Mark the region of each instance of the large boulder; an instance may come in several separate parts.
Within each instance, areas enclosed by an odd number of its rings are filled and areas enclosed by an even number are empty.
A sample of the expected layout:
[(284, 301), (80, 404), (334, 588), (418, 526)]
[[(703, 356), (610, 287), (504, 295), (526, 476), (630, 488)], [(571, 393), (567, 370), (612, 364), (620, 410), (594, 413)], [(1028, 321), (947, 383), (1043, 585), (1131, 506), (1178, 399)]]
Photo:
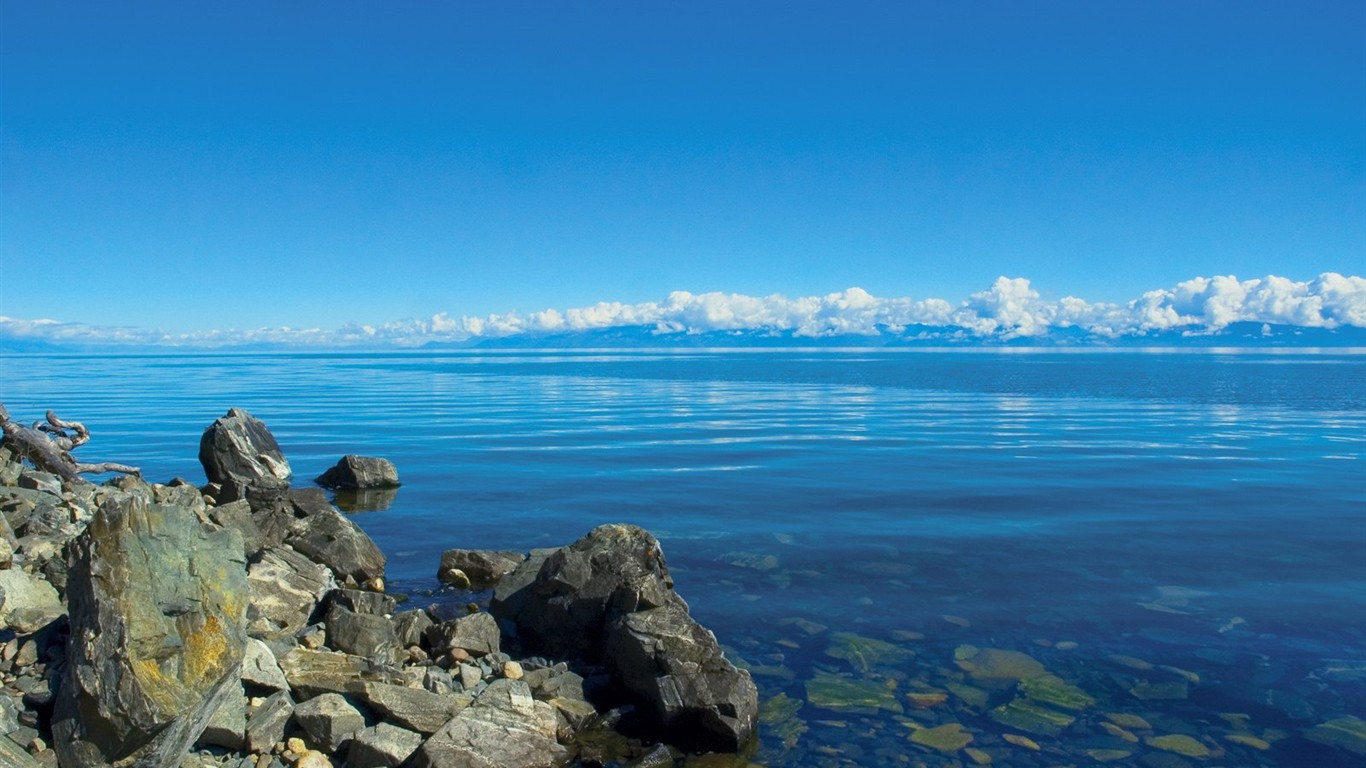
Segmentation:
[(350, 579), (353, 583), (362, 584), (376, 578), (383, 578), (386, 560), (384, 555), (370, 537), (353, 522), (337, 511), (329, 509), (296, 521), (285, 543), (316, 562), (328, 566), (340, 580)]
[(246, 640), (245, 616), (248, 596), (242, 541), (238, 532), (204, 524), (188, 508), (153, 503), (131, 494), (107, 502), (71, 546), (67, 597), (71, 632), (67, 647), (67, 664), (54, 716), (55, 745), (63, 765), (96, 767), (114, 763), (151, 768), (176, 767), (226, 698), (240, 695), (239, 673)]
[(243, 409), (233, 408), (208, 427), (201, 437), (199, 458), (209, 481), (221, 485), (232, 498), (219, 501), (246, 498), (248, 489), (282, 489), (288, 487), (292, 476), (292, 471), (276, 440), (264, 423)]
[(400, 485), (397, 471), (392, 462), (382, 458), (346, 455), (315, 480), (320, 486), (340, 490), (358, 490), (378, 488), (392, 488)]
[(603, 653), (617, 683), (623, 686), (644, 709), (667, 741), (713, 751), (738, 751), (752, 738), (757, 720), (757, 689), (748, 671), (738, 669), (724, 657), (713, 634), (694, 620), (681, 598), (665, 606), (619, 616), (607, 628)]
[(513, 622), (527, 645), (546, 655), (561, 657), (594, 657), (600, 646), (606, 626), (615, 616), (665, 605), (674, 598), (673, 583), (657, 540), (645, 530), (631, 525), (602, 525), (572, 544), (543, 557), (530, 557), (496, 587), (490, 608), (495, 617)]
[(426, 741), (410, 760), (411, 768), (469, 768), (497, 766), (501, 768), (555, 768), (568, 762), (568, 751), (556, 741), (557, 717), (553, 706), (535, 699), (525, 682), (501, 679), (490, 684), (469, 707), (464, 709)]

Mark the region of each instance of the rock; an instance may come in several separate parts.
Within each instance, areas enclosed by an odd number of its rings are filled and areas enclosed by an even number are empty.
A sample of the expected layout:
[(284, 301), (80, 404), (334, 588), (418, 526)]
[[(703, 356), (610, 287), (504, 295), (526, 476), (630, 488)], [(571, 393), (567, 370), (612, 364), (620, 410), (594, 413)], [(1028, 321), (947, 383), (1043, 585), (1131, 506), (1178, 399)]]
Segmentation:
[(349, 693), (377, 712), (383, 715), (385, 719), (422, 734), (432, 735), (472, 702), (472, 697), (456, 694), (438, 694), (426, 690), (397, 685), (372, 682), (357, 682), (348, 689)]
[(509, 679), (518, 680), (524, 678), (524, 671), (522, 665), (515, 661), (507, 661), (502, 666), (502, 676)]
[(830, 645), (824, 654), (830, 657), (845, 660), (861, 673), (868, 673), (876, 666), (896, 666), (904, 663), (915, 655), (912, 651), (884, 641), (847, 632), (837, 632), (831, 635)]
[(461, 588), (486, 589), (494, 587), (502, 578), (516, 569), (527, 558), (522, 553), (507, 551), (471, 550), (454, 549), (443, 552), (437, 576), (445, 583), (453, 583), (448, 573), (452, 570), (459, 570), (468, 582)]
[(363, 583), (374, 578), (384, 578), (385, 557), (372, 540), (355, 523), (334, 510), (327, 510), (295, 522), (285, 542), (296, 550), (318, 563), (326, 565), (342, 580), (349, 576), (357, 583)]
[(340, 752), (341, 746), (365, 727), (365, 720), (362, 714), (341, 695), (334, 693), (325, 693), (297, 705), (294, 710), (294, 721), (307, 733), (309, 743), (331, 753)]
[(1064, 710), (1081, 711), (1095, 704), (1095, 700), (1079, 688), (1053, 675), (1046, 674), (1026, 679), (1021, 681), (1018, 688), (1020, 692), (1031, 700)]
[(416, 751), (423, 741), (422, 735), (387, 723), (380, 723), (358, 733), (352, 741), (347, 757), (346, 768), (396, 768), (401, 765)]
[(1318, 743), (1336, 747), (1361, 755), (1366, 755), (1366, 721), (1354, 716), (1344, 716), (1317, 725), (1307, 731), (1305, 735), (1307, 739)]
[(1019, 697), (992, 710), (988, 715), (994, 720), (1003, 725), (1037, 735), (1053, 737), (1059, 734), (1074, 722), (1075, 717), (1046, 707), (1024, 697)]
[(605, 660), (614, 677), (614, 681), (628, 690), (655, 718), (665, 741), (713, 751), (737, 752), (753, 736), (758, 712), (757, 690), (748, 672), (738, 669), (725, 658), (713, 635), (689, 615), (686, 605), (677, 598), (662, 607), (620, 615), (608, 628), (604, 643)]
[(393, 597), (380, 592), (351, 589), (337, 589), (327, 595), (325, 600), (328, 607), (339, 606), (351, 612), (362, 614), (380, 616), (388, 616), (393, 614), (397, 606), (397, 600)]
[(0, 625), (24, 634), (33, 632), (64, 614), (66, 610), (57, 592), (50, 583), (19, 568), (0, 570)]
[(403, 647), (422, 646), (425, 641), (425, 632), (435, 624), (425, 610), (421, 609), (394, 614), (393, 620), (395, 633), (399, 643)]
[(198, 740), (198, 744), (204, 746), (218, 746), (233, 750), (240, 750), (246, 746), (247, 700), (239, 685), (232, 695), (225, 696), (224, 700), (215, 712)]
[(501, 637), (497, 622), (490, 613), (478, 612), (461, 618), (443, 622), (428, 629), (427, 634), (428, 643), (435, 653), (443, 653), (452, 649), (463, 649), (475, 658), (499, 651)]
[(378, 664), (359, 656), (321, 651), (299, 647), (291, 650), (278, 660), (293, 692), (301, 699), (305, 700), (324, 693), (344, 693), (354, 684), (367, 681), (403, 685), (407, 682), (401, 671), (390, 666)]
[(317, 484), (327, 488), (347, 490), (396, 487), (400, 485), (396, 468), (390, 461), (380, 458), (346, 455), (335, 465), (316, 479)]
[(334, 604), (326, 619), (326, 631), (329, 645), (334, 649), (369, 659), (381, 664), (398, 664), (402, 656), (391, 620), (379, 615), (364, 614), (351, 612), (339, 604)]
[(30, 755), (16, 743), (10, 739), (0, 735), (0, 764), (10, 768), (43, 768), (43, 764)]
[(252, 752), (263, 753), (268, 752), (275, 744), (284, 740), (287, 725), (292, 718), (295, 706), (295, 702), (287, 691), (280, 691), (266, 698), (264, 702), (249, 713), (246, 733), (247, 749)]
[(251, 488), (276, 489), (288, 488), (293, 473), (275, 438), (261, 421), (242, 409), (233, 408), (207, 428), (201, 437), (199, 458), (209, 482), (236, 489), (233, 500), (246, 497), (245, 490)]
[(603, 525), (572, 544), (542, 557), (531, 557), (498, 584), (489, 609), (495, 617), (513, 622), (528, 645), (547, 655), (556, 657), (595, 656), (607, 623), (618, 615), (658, 607), (673, 599), (673, 584), (657, 540), (643, 529), (628, 525)]
[(462, 711), (423, 744), (411, 758), (411, 768), (473, 768), (477, 766), (497, 766), (501, 768), (556, 768), (565, 764), (569, 757), (567, 750), (556, 742), (557, 720), (554, 708), (548, 704), (535, 700), (524, 682), (502, 679), (495, 681), (467, 708)]
[(323, 596), (336, 589), (336, 581), (329, 569), (290, 549), (283, 547), (262, 552), (257, 561), (251, 564), (247, 576), (251, 601), (248, 611), (248, 632), (253, 637), (264, 640), (291, 639), (312, 621), (318, 605)]
[(335, 768), (332, 762), (324, 753), (314, 750), (309, 750), (300, 755), (293, 768)]
[(844, 713), (873, 715), (882, 710), (900, 715), (903, 710), (896, 697), (895, 692), (880, 681), (854, 678), (818, 671), (805, 685), (807, 703), (814, 707)]
[(94, 766), (125, 759), (147, 767), (174, 765), (199, 736), (225, 697), (239, 695), (239, 674), (246, 639), (245, 614), (248, 593), (241, 537), (235, 530), (209, 527), (184, 507), (146, 503), (145, 499), (130, 495), (106, 503), (71, 546), (71, 565), (67, 596), (71, 629), (66, 652), (66, 668), (52, 730), (62, 764)]
[(325, 492), (316, 488), (291, 488), (284, 493), (284, 497), (292, 508), (295, 517), (309, 517), (329, 510), (336, 511), (329, 501)]
[(265, 534), (253, 516), (253, 512), (250, 503), (244, 499), (211, 507), (208, 511), (209, 519), (222, 527), (236, 529), (242, 535), (245, 555), (249, 558), (273, 542), (268, 542)]
[(288, 690), (288, 684), (273, 652), (264, 642), (255, 638), (248, 638), (246, 645), (241, 674), (242, 681), (254, 686), (275, 691)]
[(980, 649), (970, 645), (963, 645), (955, 649), (955, 662), (958, 667), (969, 674), (976, 682), (997, 687), (1015, 684), (1022, 680), (1046, 674), (1046, 670), (1042, 664), (1026, 654), (1015, 651), (991, 648)]
[(911, 742), (948, 754), (953, 754), (965, 747), (973, 741), (972, 734), (965, 732), (961, 723), (946, 723), (940, 726), (913, 731), (910, 736)]
[(1182, 734), (1173, 734), (1169, 735), (1149, 737), (1144, 742), (1153, 748), (1176, 753), (1186, 757), (1199, 758), (1209, 757), (1213, 754), (1209, 748), (1199, 741), (1190, 736)]

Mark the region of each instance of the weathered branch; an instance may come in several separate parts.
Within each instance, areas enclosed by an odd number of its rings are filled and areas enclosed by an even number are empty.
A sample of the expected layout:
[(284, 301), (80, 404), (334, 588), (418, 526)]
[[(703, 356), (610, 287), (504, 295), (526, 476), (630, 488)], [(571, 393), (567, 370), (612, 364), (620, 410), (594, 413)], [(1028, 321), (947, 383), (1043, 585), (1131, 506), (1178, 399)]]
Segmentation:
[[(32, 427), (25, 427), (10, 420), (8, 412), (0, 403), (0, 429), (3, 433), (4, 443), (38, 469), (55, 474), (67, 481), (79, 481), (82, 473), (102, 473), (111, 471), (139, 475), (140, 469), (116, 463), (106, 462), (89, 464), (78, 462), (70, 455), (70, 451), (88, 441), (90, 433), (82, 423), (62, 421), (51, 410), (46, 413), (48, 425), (39, 423)], [(75, 433), (69, 436), (65, 430), (71, 430)]]

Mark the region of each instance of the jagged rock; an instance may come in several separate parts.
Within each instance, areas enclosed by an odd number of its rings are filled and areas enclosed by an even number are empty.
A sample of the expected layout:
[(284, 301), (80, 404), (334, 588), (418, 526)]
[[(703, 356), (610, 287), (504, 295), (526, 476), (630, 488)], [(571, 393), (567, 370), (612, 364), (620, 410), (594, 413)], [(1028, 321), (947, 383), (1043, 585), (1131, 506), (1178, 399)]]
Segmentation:
[(223, 527), (236, 529), (243, 537), (244, 553), (249, 559), (266, 546), (280, 542), (269, 542), (254, 518), (250, 504), (245, 499), (210, 507), (207, 513), (212, 522)]
[(502, 768), (557, 768), (568, 761), (568, 751), (556, 741), (557, 719), (554, 708), (533, 698), (524, 682), (503, 679), (494, 681), (469, 707), (463, 710), (424, 743), (411, 759), (411, 768), (473, 768), (477, 766), (498, 766)]
[(437, 575), (442, 582), (451, 583), (450, 571), (457, 570), (463, 573), (468, 582), (467, 587), (474, 589), (487, 589), (496, 585), (503, 577), (512, 572), (527, 558), (519, 552), (453, 549), (443, 553)]
[(263, 753), (269, 752), (275, 744), (284, 740), (287, 725), (293, 716), (295, 703), (288, 691), (279, 691), (268, 698), (248, 716), (246, 735), (247, 749), (252, 752)]
[(272, 650), (261, 640), (249, 637), (246, 644), (241, 674), (242, 681), (251, 685), (275, 691), (288, 690), (288, 683)]
[(616, 679), (650, 712), (669, 742), (718, 751), (736, 752), (753, 736), (758, 714), (757, 689), (747, 671), (739, 670), (725, 658), (713, 635), (694, 620), (680, 598), (662, 607), (623, 615), (614, 620), (606, 633), (604, 655)]
[(219, 484), (234, 497), (229, 499), (220, 498), (219, 502), (246, 498), (246, 491), (251, 488), (282, 489), (288, 487), (292, 476), (292, 471), (275, 438), (261, 421), (242, 409), (233, 408), (208, 427), (201, 437), (199, 459), (210, 482)]
[(347, 756), (347, 768), (396, 768), (404, 763), (422, 744), (423, 735), (386, 723), (380, 723), (358, 733), (353, 740)]
[(45, 580), (17, 568), (0, 569), (0, 626), (24, 633), (33, 632), (64, 614), (66, 610), (56, 590)]
[(326, 631), (329, 645), (337, 650), (367, 658), (380, 663), (395, 664), (401, 659), (400, 650), (391, 620), (379, 615), (356, 613), (347, 609), (340, 604), (333, 604), (326, 617)]
[(349, 576), (357, 583), (364, 583), (375, 578), (384, 578), (385, 557), (372, 540), (353, 522), (335, 510), (328, 510), (296, 521), (286, 541), (293, 548), (316, 562), (326, 565), (342, 580)]
[(293, 692), (301, 699), (308, 699), (324, 693), (345, 693), (352, 684), (367, 681), (403, 685), (407, 682), (401, 671), (390, 666), (375, 663), (365, 658), (346, 654), (312, 650), (300, 647), (293, 649), (278, 659)]
[(338, 752), (343, 744), (365, 727), (365, 720), (362, 714), (341, 695), (334, 693), (325, 693), (297, 705), (294, 710), (294, 720), (308, 735), (310, 744), (330, 753)]
[(371, 682), (361, 682), (353, 685), (348, 689), (349, 693), (371, 708), (383, 715), (384, 719), (426, 735), (435, 733), (452, 718), (471, 703), (471, 697), (458, 694), (438, 694), (425, 690), (396, 685)]
[(418, 609), (395, 614), (393, 618), (395, 633), (399, 642), (402, 647), (421, 646), (424, 641), (425, 632), (435, 624), (426, 611)]
[(247, 745), (246, 733), (247, 725), (247, 700), (240, 686), (233, 694), (225, 697), (199, 738), (198, 744), (205, 746), (219, 746), (238, 751)]
[(235, 530), (208, 527), (183, 507), (154, 504), (132, 495), (105, 504), (71, 547), (71, 568), (67, 597), (71, 616), (65, 673), (53, 725), (56, 746), (63, 765), (98, 766), (118, 760), (152, 768), (174, 765), (201, 733), (224, 698), (239, 694), (239, 672), (244, 653), (247, 588), (241, 537)]
[(292, 638), (310, 623), (322, 598), (337, 588), (336, 580), (329, 569), (290, 549), (284, 547), (263, 551), (258, 560), (250, 565), (247, 576), (251, 601), (248, 610), (248, 632), (253, 637), (265, 640)]
[(455, 648), (463, 649), (473, 656), (484, 656), (498, 651), (500, 644), (500, 632), (497, 622), (491, 614), (480, 612), (432, 626), (427, 631), (429, 646), (437, 653), (443, 653)]
[(10, 768), (44, 768), (43, 764), (29, 754), (15, 742), (0, 735), (0, 764)]
[(327, 595), (325, 600), (328, 607), (339, 606), (354, 613), (381, 616), (392, 615), (397, 607), (397, 601), (394, 597), (378, 592), (350, 589), (337, 589)]
[(643, 528), (627, 525), (603, 525), (572, 544), (541, 558), (532, 556), (498, 584), (490, 608), (495, 617), (512, 621), (529, 646), (544, 654), (559, 657), (596, 655), (607, 623), (616, 616), (665, 605), (674, 597), (673, 584), (657, 540)]
[(295, 517), (307, 517), (327, 511), (336, 511), (329, 501), (325, 492), (316, 488), (289, 489), (285, 495), (293, 509)]
[(381, 458), (346, 455), (335, 465), (316, 479), (317, 483), (327, 488), (348, 490), (396, 487), (400, 485), (396, 468), (390, 461)]

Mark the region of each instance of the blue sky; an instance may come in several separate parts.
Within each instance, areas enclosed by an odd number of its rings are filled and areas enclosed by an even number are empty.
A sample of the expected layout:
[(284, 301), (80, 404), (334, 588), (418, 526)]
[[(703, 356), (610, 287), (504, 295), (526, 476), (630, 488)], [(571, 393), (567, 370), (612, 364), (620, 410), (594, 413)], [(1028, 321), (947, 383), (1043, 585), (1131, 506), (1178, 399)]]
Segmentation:
[(1306, 282), (1323, 273), (1366, 274), (1366, 2), (500, 3), (34, 4), (3, 1), (0, 23), (0, 316), (188, 332), (283, 325), (306, 327), (591, 306), (598, 302), (661, 302), (674, 291), (821, 297), (856, 285), (878, 296), (963, 300), (1003, 277), (1026, 277), (1044, 297), (1120, 303), (1199, 275), (1282, 276)]

